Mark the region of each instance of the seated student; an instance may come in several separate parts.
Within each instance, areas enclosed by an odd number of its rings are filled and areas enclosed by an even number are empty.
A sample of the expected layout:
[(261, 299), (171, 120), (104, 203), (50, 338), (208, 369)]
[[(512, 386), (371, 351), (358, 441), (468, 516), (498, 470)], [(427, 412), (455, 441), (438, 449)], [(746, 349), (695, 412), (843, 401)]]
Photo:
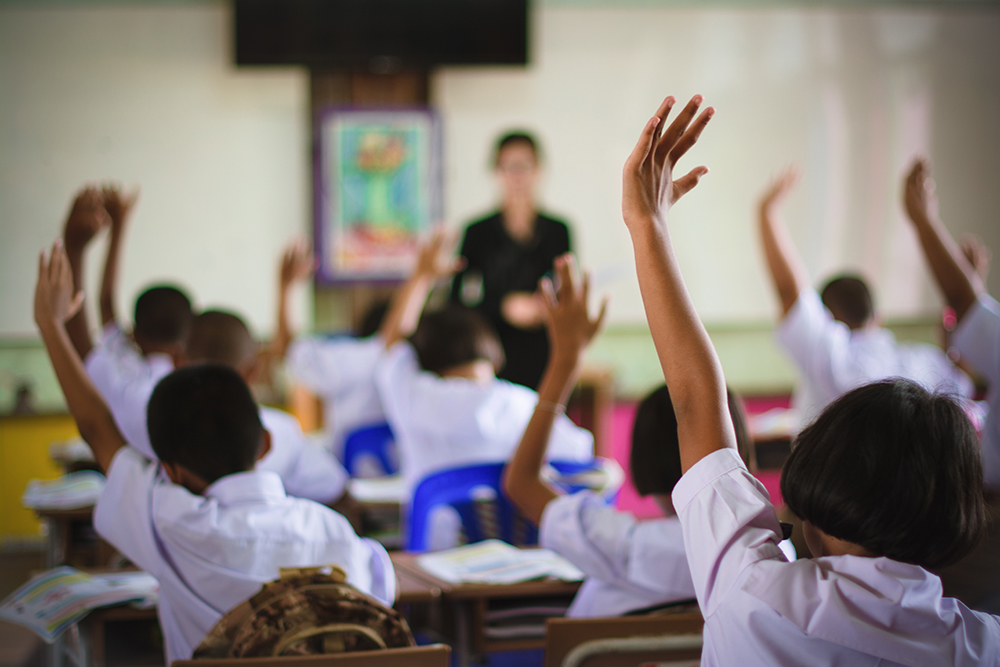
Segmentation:
[(135, 563), (158, 578), (160, 589), (158, 613), (165, 641), (166, 663), (190, 658), (193, 650), (224, 614), (258, 591), (263, 583), (278, 578), (280, 568), (338, 564), (347, 574), (349, 583), (389, 605), (395, 597), (395, 575), (386, 551), (375, 542), (357, 536), (345, 518), (317, 502), (287, 497), (277, 474), (253, 469), (256, 460), (267, 454), (272, 439), (261, 424), (258, 409), (244, 380), (229, 367), (204, 364), (183, 368), (168, 375), (156, 387), (149, 404), (149, 426), (158, 466), (127, 445), (106, 405), (87, 376), (69, 340), (64, 322), (81, 306), (82, 292), (75, 297), (67, 257), (57, 242), (49, 259), (41, 253), (34, 315), (71, 413), (108, 479), (94, 513), (96, 531)]
[(780, 217), (780, 206), (797, 179), (796, 171), (790, 170), (775, 181), (761, 201), (759, 220), (762, 242), (769, 270), (781, 303), (782, 314), (777, 339), (799, 368), (800, 378), (793, 401), (802, 425), (811, 422), (823, 408), (848, 390), (871, 381), (897, 376), (912, 379), (928, 389), (964, 396), (972, 394), (971, 380), (950, 361), (943, 350), (933, 345), (897, 342), (893, 334), (878, 325), (867, 285), (857, 276), (841, 276), (830, 281), (818, 295), (809, 285), (806, 271)]
[[(85, 310), (81, 310), (66, 327), (92, 381), (110, 405), (122, 431), (133, 432), (145, 428), (145, 408), (149, 392), (134, 391), (135, 387), (151, 387), (183, 361), (183, 349), (193, 316), (190, 300), (181, 290), (170, 286), (154, 286), (143, 292), (136, 301), (134, 323), (131, 336), (120, 326), (114, 304), (123, 238), (138, 194), (124, 195), (116, 186), (107, 186), (101, 192), (91, 187), (80, 192), (75, 200), (65, 226), (64, 241), (74, 275), (76, 288), (85, 293), (82, 282), (84, 251), (103, 226), (110, 226), (111, 230), (100, 294), (100, 305), (103, 333), (97, 347), (93, 346)], [(147, 456), (154, 457), (146, 438), (134, 444)]]
[[(402, 473), (411, 490), (430, 473), (459, 466), (506, 461), (514, 451), (539, 399), (535, 391), (497, 378), (495, 373), (503, 364), (503, 348), (489, 323), (477, 312), (454, 305), (420, 315), (434, 282), (451, 274), (458, 264), (445, 253), (445, 236), (440, 233), (422, 248), (413, 275), (394, 297), (380, 334), (388, 350), (378, 364), (376, 380), (389, 423), (395, 433)], [(592, 434), (574, 425), (567, 417), (558, 417), (547, 454), (554, 460), (590, 461), (593, 457)]]
[(378, 303), (366, 315), (356, 337), (343, 336), (332, 339), (321, 335), (295, 336), (288, 313), (288, 293), (293, 285), (311, 276), (314, 266), (310, 246), (299, 241), (289, 246), (283, 256), (280, 273), (278, 331), (273, 343), (273, 356), (285, 360), (286, 369), (293, 380), (316, 394), (323, 400), (324, 426), (332, 452), (342, 461), (345, 438), (359, 428), (385, 423), (385, 415), (375, 382), (375, 367), (385, 348), (384, 343), (377, 333), (388, 304)]
[(680, 520), (691, 574), (705, 621), (701, 665), (1000, 665), (1000, 618), (972, 611), (954, 599), (942, 597), (939, 579), (925, 569), (960, 558), (976, 543), (983, 525), (982, 474), (975, 433), (960, 407), (949, 397), (931, 394), (910, 380), (893, 379), (855, 389), (832, 404), (801, 435), (782, 473), (782, 493), (787, 503), (802, 519), (814, 558), (788, 563), (778, 547), (782, 532), (764, 487), (749, 474), (735, 451), (735, 437), (727, 409), (724, 379), (718, 357), (688, 295), (670, 241), (667, 211), (708, 172), (701, 166), (674, 181), (673, 166), (696, 141), (715, 111), (709, 107), (695, 120), (702, 98), (696, 95), (667, 129), (662, 128), (675, 100), (668, 97), (646, 125), (623, 170), (623, 216), (633, 242), (641, 294), (660, 363), (674, 403), (683, 474), (671, 496)]

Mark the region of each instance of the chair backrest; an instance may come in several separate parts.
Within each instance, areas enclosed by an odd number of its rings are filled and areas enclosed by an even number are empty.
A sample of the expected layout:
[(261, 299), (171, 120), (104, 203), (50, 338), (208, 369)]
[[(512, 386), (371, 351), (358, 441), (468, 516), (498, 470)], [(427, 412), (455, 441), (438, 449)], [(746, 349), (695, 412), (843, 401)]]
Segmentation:
[(436, 645), (379, 650), (327, 655), (266, 658), (231, 658), (176, 661), (172, 663), (172, 667), (449, 667), (451, 650), (449, 646), (441, 644)]
[(704, 622), (699, 613), (639, 617), (585, 618), (578, 619), (558, 618), (548, 619), (546, 628), (545, 667), (631, 667), (646, 663), (699, 664), (701, 649), (701, 635)]
[(367, 455), (376, 461), (381, 466), (384, 475), (396, 474), (399, 470), (398, 462), (391, 450), (395, 444), (393, 432), (387, 423), (383, 423), (364, 427), (355, 430), (346, 437), (344, 447), (344, 466), (350, 476), (356, 476), (358, 472), (358, 466), (361, 455)]

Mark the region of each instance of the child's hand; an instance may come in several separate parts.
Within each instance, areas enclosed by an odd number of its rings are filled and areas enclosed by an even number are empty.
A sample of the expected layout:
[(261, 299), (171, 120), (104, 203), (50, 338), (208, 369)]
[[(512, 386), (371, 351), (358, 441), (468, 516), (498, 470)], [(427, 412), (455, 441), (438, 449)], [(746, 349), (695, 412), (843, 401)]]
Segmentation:
[(50, 258), (46, 258), (44, 251), (39, 256), (39, 272), (35, 295), (34, 308), (35, 319), (40, 328), (54, 324), (61, 325), (74, 316), (81, 308), (84, 296), (83, 291), (73, 292), (73, 280), (69, 262), (61, 241), (57, 240), (52, 247)]
[(934, 193), (934, 183), (929, 174), (929, 167), (924, 159), (918, 159), (914, 163), (906, 179), (904, 187), (904, 205), (910, 219), (915, 222), (922, 221), (928, 221), (937, 215), (937, 202)]
[(454, 231), (440, 227), (434, 231), (430, 239), (421, 243), (418, 249), (417, 263), (414, 271), (415, 275), (436, 280), (451, 276), (464, 266), (464, 259), (454, 257), (453, 253), (456, 240), (456, 235)]
[(709, 107), (691, 124), (703, 98), (696, 94), (666, 131), (662, 130), (665, 121), (675, 102), (674, 97), (667, 97), (645, 127), (638, 142), (625, 164), (623, 176), (623, 215), (626, 225), (630, 228), (645, 221), (661, 220), (673, 204), (682, 196), (696, 186), (700, 178), (709, 171), (705, 166), (697, 167), (677, 180), (673, 180), (673, 168), (677, 161), (695, 144), (704, 128), (714, 114), (714, 109)]
[(86, 188), (77, 194), (66, 222), (63, 236), (66, 249), (72, 252), (78, 252), (83, 250), (100, 230), (111, 223), (107, 212), (104, 207), (104, 202), (101, 192), (95, 188)]
[(104, 207), (110, 219), (112, 228), (119, 231), (127, 221), (130, 214), (138, 199), (140, 191), (137, 187), (127, 194), (122, 192), (120, 185), (116, 183), (103, 186), (102, 192)]
[(280, 283), (283, 290), (295, 283), (305, 280), (313, 273), (316, 267), (311, 245), (303, 239), (298, 239), (287, 246), (282, 256), (280, 271)]
[(597, 318), (591, 318), (588, 312), (589, 275), (583, 275), (582, 282), (573, 255), (568, 253), (555, 260), (555, 270), (559, 280), (559, 287), (557, 292), (550, 278), (543, 278), (539, 285), (545, 297), (548, 330), (554, 360), (564, 360), (575, 365), (579, 360), (581, 354), (591, 341), (602, 325), (607, 311), (607, 297), (603, 299)]
[(794, 166), (789, 166), (776, 178), (772, 181), (764, 195), (761, 199), (760, 206), (761, 210), (770, 210), (779, 205), (783, 202), (787, 195), (794, 187), (797, 183), (800, 177), (800, 171)]

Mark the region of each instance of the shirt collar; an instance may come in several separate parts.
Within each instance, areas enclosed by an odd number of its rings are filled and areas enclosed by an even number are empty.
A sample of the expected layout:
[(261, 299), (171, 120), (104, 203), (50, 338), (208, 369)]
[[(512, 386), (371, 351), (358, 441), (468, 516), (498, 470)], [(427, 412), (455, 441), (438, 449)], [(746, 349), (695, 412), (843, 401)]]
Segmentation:
[(272, 504), (282, 501), (287, 497), (280, 477), (277, 473), (270, 471), (254, 470), (226, 475), (217, 480), (204, 491), (204, 497), (215, 499), (224, 505), (229, 505), (241, 503), (261, 503)]

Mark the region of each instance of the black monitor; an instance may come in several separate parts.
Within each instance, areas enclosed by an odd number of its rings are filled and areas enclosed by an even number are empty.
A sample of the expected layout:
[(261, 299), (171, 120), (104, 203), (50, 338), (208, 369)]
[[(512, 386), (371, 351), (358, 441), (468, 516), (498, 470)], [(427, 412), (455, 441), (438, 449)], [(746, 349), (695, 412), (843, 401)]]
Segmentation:
[(234, 0), (236, 64), (241, 65), (304, 65), (316, 68), (332, 68), (388, 70), (402, 68), (426, 68), (437, 65), (527, 64), (528, 0)]

